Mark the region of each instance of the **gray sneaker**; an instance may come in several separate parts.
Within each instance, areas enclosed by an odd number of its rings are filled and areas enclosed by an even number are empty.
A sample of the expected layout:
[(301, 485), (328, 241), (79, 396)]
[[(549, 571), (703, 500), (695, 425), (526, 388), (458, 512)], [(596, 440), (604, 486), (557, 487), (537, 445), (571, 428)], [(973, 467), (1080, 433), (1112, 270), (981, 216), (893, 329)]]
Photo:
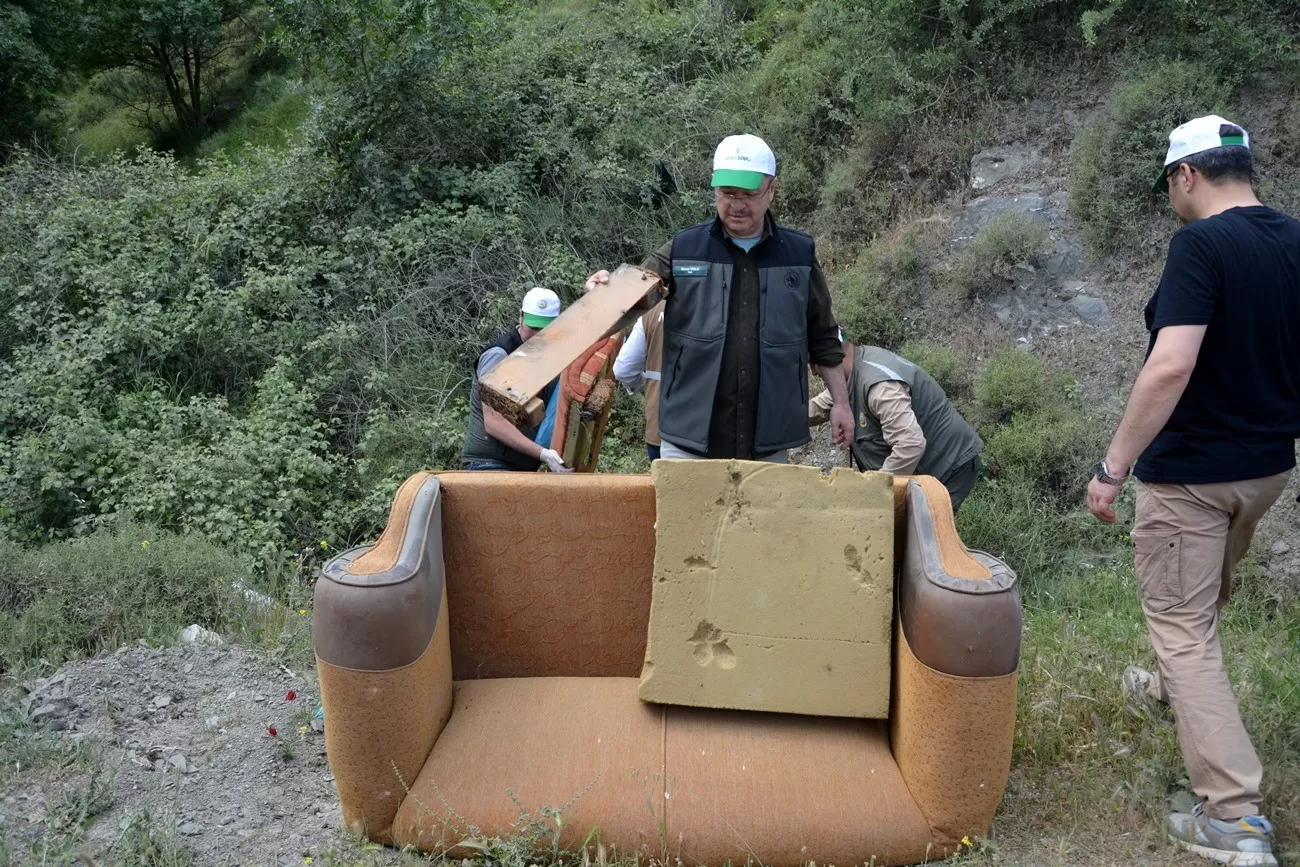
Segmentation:
[(1171, 813), (1166, 820), (1166, 830), (1171, 840), (1191, 852), (1214, 861), (1236, 867), (1277, 867), (1278, 862), (1272, 852), (1273, 825), (1262, 815), (1247, 816), (1236, 820), (1218, 820), (1204, 814), (1203, 802), (1197, 804), (1191, 813)]
[(1151, 694), (1150, 688), (1154, 681), (1154, 674), (1133, 664), (1124, 670), (1121, 680), (1124, 696), (1125, 709), (1130, 715), (1140, 719), (1167, 717), (1169, 713), (1168, 705), (1161, 702)]

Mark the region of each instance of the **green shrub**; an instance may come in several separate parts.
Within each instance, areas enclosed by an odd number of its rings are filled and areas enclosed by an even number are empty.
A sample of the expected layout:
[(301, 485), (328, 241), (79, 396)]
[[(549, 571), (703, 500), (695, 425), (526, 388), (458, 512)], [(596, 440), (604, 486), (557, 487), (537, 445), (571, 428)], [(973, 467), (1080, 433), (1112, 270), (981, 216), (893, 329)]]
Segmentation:
[(1161, 168), (1170, 130), (1191, 118), (1211, 113), (1233, 114), (1225, 104), (1230, 88), (1207, 67), (1183, 62), (1160, 65), (1134, 80), (1120, 84), (1113, 92), (1108, 114), (1081, 134), (1070, 166), (1070, 205), (1090, 252), (1101, 254), (1137, 245), (1145, 237), (1144, 222), (1166, 203), (1151, 195), (1151, 185)]
[(93, 157), (103, 157), (118, 152), (133, 152), (140, 147), (153, 145), (153, 136), (149, 131), (141, 128), (130, 116), (129, 109), (116, 109), (93, 123), (77, 130), (73, 137), (74, 143), (71, 147), (80, 147), (85, 155)]
[(907, 313), (910, 304), (916, 302), (917, 274), (920, 262), (919, 233), (910, 226), (895, 241), (877, 240), (848, 268), (835, 274), (829, 281), (836, 316), (846, 335), (860, 345), (873, 345), (889, 348), (897, 347), (909, 335), (910, 323)]
[(1089, 479), (1088, 468), (1097, 458), (1104, 446), (1096, 422), (1063, 403), (1018, 414), (1008, 424), (996, 426), (986, 437), (985, 461), (993, 475), (1031, 484), (1043, 493), (1067, 498), (1080, 496)]
[(49, 91), (56, 78), (55, 68), (35, 37), (33, 23), (27, 12), (13, 3), (4, 3), (0, 8), (0, 107), (0, 145), (21, 140), (38, 131), (40, 114), (50, 95)]
[(921, 341), (909, 341), (898, 351), (901, 356), (911, 361), (929, 373), (944, 390), (948, 397), (953, 400), (960, 400), (970, 396), (972, 384), (970, 364), (951, 348)]
[(992, 221), (978, 233), (946, 276), (946, 282), (951, 292), (959, 298), (972, 299), (990, 296), (1009, 287), (1013, 281), (1017, 267), (1023, 264), (1038, 265), (1048, 256), (1053, 248), (1053, 242), (1047, 226), (1041, 222), (1020, 214), (1005, 214)]
[(976, 404), (982, 421), (989, 423), (1007, 423), (1014, 415), (1038, 412), (1048, 404), (1049, 399), (1043, 362), (1038, 356), (1016, 349), (1006, 349), (990, 358), (981, 374), (975, 381), (973, 390)]
[(855, 244), (874, 235), (891, 218), (894, 201), (894, 191), (886, 185), (872, 183), (875, 170), (873, 155), (867, 147), (861, 146), (849, 151), (846, 156), (829, 168), (818, 195), (817, 211), (820, 230), (833, 239)]
[(649, 463), (644, 436), (645, 429), (644, 396), (639, 394), (630, 394), (621, 386), (616, 389), (614, 402), (607, 424), (598, 464), (598, 472), (627, 473), (645, 473), (649, 471)]
[(267, 75), (256, 82), (249, 102), (227, 128), (203, 142), (199, 149), (201, 155), (208, 156), (220, 152), (236, 155), (248, 148), (266, 147), (280, 149), (295, 144), (299, 138), (300, 126), (309, 114), (310, 106), (300, 89), (282, 75)]
[(1289, 30), (1287, 3), (1270, 3), (1251, 0), (1102, 0), (1090, 3), (1079, 19), (1085, 43), (1110, 56), (1119, 55), (1130, 63), (1147, 64), (1154, 59), (1187, 60), (1206, 67), (1215, 76), (1236, 86), (1259, 71), (1295, 65), (1292, 34)]
[(0, 671), (14, 671), (37, 659), (56, 666), (68, 659), (91, 654), (142, 638), (152, 642), (172, 642), (180, 628), (196, 622), (220, 632), (237, 624), (245, 605), (234, 584), (245, 573), (238, 556), (197, 536), (171, 533), (144, 524), (120, 523), (80, 539), (68, 540), (26, 550), (10, 542), (0, 541)]

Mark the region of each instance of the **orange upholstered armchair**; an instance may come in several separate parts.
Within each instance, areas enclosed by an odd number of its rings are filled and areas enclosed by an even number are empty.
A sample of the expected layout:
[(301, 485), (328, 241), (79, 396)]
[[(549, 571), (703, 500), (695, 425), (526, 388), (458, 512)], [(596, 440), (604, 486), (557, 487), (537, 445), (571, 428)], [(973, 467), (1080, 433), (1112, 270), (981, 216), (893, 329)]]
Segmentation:
[(400, 489), (378, 544), (346, 551), (327, 564), (316, 587), (315, 638), (330, 761), (347, 825), (377, 841), (453, 853), (471, 835), (502, 833), (518, 820), (521, 807), (562, 809), (561, 845), (579, 847), (589, 839), (620, 850), (707, 864), (755, 860), (771, 867), (822, 864), (905, 864), (952, 855), (963, 836), (986, 833), (1004, 791), (1010, 763), (1021, 625), (1015, 574), (993, 557), (966, 549), (955, 532), (946, 491), (930, 477), (895, 478), (895, 618), (889, 719), (867, 720), (693, 708), (645, 703), (636, 694), (645, 653), (655, 547), (655, 491), (650, 476), (451, 473), (417, 473)]

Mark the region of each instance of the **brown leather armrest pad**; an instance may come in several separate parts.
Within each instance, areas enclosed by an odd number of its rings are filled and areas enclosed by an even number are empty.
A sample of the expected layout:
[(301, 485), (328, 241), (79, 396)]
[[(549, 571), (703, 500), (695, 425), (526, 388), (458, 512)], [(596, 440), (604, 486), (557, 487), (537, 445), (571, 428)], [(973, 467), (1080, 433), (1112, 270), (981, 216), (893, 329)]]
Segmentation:
[(441, 482), (429, 472), (414, 474), (398, 491), (387, 526), (375, 547), (360, 546), (339, 554), (324, 565), (314, 592), (314, 641), (317, 655), (330, 664), (360, 670), (383, 671), (409, 664), (423, 652), (433, 633), (445, 598)]
[(956, 534), (946, 490), (933, 478), (912, 478), (907, 495), (906, 539), (897, 576), (898, 619), (919, 661), (944, 673), (971, 677), (1003, 675), (1017, 670), (1021, 635), (1021, 608), (1016, 574), (1001, 561), (982, 552), (969, 552)]

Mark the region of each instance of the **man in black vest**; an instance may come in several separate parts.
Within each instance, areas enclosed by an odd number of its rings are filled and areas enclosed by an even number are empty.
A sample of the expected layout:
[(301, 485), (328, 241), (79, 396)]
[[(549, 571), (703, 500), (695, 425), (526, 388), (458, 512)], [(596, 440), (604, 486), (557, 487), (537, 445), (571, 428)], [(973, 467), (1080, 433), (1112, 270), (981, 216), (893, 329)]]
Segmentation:
[[(856, 423), (850, 452), (860, 470), (878, 470), (898, 475), (929, 475), (939, 479), (948, 491), (954, 515), (975, 484), (981, 468), (980, 456), (984, 443), (948, 399), (942, 388), (925, 370), (906, 359), (876, 346), (855, 346), (850, 340), (842, 341), (850, 400)], [(827, 422), (832, 401), (829, 392), (824, 391), (808, 402), (809, 425)]]
[[(518, 325), (488, 343), (479, 357), (471, 387), (470, 400), (470, 419), (462, 450), (462, 468), (468, 470), (494, 470), (537, 471), (544, 462), (554, 472), (572, 472), (572, 468), (565, 467), (559, 453), (536, 442), (537, 428), (519, 430), (495, 409), (480, 400), (479, 380), (510, 354), (559, 315), (561, 310), (560, 300), (554, 291), (536, 286), (526, 294), (522, 304)], [(548, 405), (558, 384), (558, 380), (549, 384), (539, 397)]]
[[(826, 282), (819, 266), (811, 236), (778, 225), (768, 212), (776, 186), (775, 156), (757, 135), (734, 135), (722, 140), (715, 152), (713, 177), (717, 218), (683, 230), (647, 258), (641, 266), (662, 276), (667, 291), (663, 327), (663, 348), (658, 422), (662, 458), (731, 458), (787, 462), (787, 450), (807, 443), (808, 364), (816, 365), (832, 397), (832, 439), (839, 447), (849, 444), (853, 428), (839, 339)], [(587, 279), (587, 292), (609, 279), (604, 269)]]

